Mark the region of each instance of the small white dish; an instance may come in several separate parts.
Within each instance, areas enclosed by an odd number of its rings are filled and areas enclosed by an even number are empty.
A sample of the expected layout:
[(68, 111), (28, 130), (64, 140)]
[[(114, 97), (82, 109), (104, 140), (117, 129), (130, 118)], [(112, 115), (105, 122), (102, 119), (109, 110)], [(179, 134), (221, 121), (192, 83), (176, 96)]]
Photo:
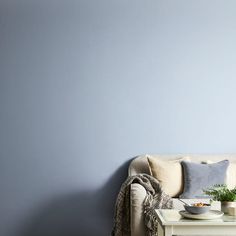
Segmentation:
[(219, 218), (224, 215), (224, 213), (220, 211), (214, 210), (210, 210), (210, 211), (203, 214), (192, 214), (186, 211), (179, 211), (179, 214), (184, 217), (187, 218), (191, 219), (204, 220), (208, 220), (215, 219)]

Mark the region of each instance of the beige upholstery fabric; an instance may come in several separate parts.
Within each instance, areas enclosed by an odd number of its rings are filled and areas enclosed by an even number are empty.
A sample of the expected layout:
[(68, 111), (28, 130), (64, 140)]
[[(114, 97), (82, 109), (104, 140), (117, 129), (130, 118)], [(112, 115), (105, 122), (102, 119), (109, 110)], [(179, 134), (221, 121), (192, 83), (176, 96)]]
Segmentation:
[[(131, 189), (131, 236), (145, 236), (145, 229), (143, 221), (143, 209), (142, 205), (145, 197), (146, 196), (146, 192), (144, 188), (138, 184), (132, 184)], [(206, 160), (210, 160), (215, 162), (227, 159), (231, 162), (235, 162), (235, 169), (236, 167), (236, 154), (230, 155), (193, 155), (185, 154), (187, 155), (178, 154), (176, 155), (152, 155), (152, 156), (166, 160), (171, 160), (185, 156), (191, 157), (191, 161), (200, 163)], [(147, 158), (148, 155), (142, 155), (137, 157), (130, 163), (129, 170), (129, 175), (135, 175), (141, 173), (145, 173), (150, 174)], [(174, 207), (178, 209), (183, 209), (183, 205), (177, 199), (173, 199), (174, 201)], [(219, 209), (219, 203), (215, 202), (213, 208), (214, 209)], [(229, 173), (229, 178), (233, 178), (230, 173), (235, 174), (236, 171)], [(189, 202), (194, 202), (190, 199), (188, 199)], [(204, 199), (204, 203), (205, 201), (207, 199)]]
[(152, 176), (157, 179), (160, 183), (165, 193), (172, 197), (176, 197), (180, 195), (183, 191), (183, 174), (182, 167), (180, 162), (183, 161), (190, 161), (190, 158), (188, 157), (179, 158), (174, 160), (164, 160), (159, 158), (155, 158), (151, 156), (147, 156), (148, 161), (149, 165), (149, 169)]
[(130, 194), (131, 198), (131, 222), (131, 236), (144, 236), (145, 234), (144, 218), (143, 211), (143, 203), (146, 196), (146, 191), (144, 187), (142, 185), (138, 184), (134, 183), (136, 184), (131, 184)]
[(236, 187), (236, 163), (232, 162), (230, 162), (227, 172), (226, 177), (226, 183), (229, 188), (232, 189)]

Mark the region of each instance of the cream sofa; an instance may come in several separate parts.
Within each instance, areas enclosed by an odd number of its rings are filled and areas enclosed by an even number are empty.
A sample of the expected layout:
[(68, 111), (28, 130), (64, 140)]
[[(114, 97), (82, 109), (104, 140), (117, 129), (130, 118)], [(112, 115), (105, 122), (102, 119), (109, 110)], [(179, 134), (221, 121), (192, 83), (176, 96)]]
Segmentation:
[[(131, 236), (145, 236), (145, 230), (143, 214), (143, 202), (146, 196), (146, 190), (139, 184), (135, 183), (131, 185), (130, 197), (131, 227)], [(226, 159), (232, 163), (236, 162), (236, 154), (230, 155), (187, 155), (180, 154), (176, 155), (151, 155), (156, 158), (160, 158), (166, 160), (171, 160), (187, 156), (191, 159), (192, 162), (202, 163), (207, 161), (214, 162), (220, 161)], [(130, 164), (128, 172), (129, 176), (135, 175), (141, 173), (150, 174), (147, 157), (147, 155), (141, 155), (132, 160)], [(183, 209), (183, 205), (177, 198), (173, 198), (174, 208), (181, 210)], [(231, 179), (229, 180), (235, 179), (235, 187), (236, 185), (236, 168), (234, 174), (232, 171), (229, 174), (227, 171), (227, 175), (233, 175), (231, 176), (227, 176), (227, 179)], [(219, 202), (214, 202), (212, 209), (219, 209), (220, 207)], [(197, 201), (201, 201), (201, 199), (188, 199), (185, 201), (193, 202)], [(203, 200), (206, 202), (206, 199)], [(235, 166), (236, 167), (236, 163)]]

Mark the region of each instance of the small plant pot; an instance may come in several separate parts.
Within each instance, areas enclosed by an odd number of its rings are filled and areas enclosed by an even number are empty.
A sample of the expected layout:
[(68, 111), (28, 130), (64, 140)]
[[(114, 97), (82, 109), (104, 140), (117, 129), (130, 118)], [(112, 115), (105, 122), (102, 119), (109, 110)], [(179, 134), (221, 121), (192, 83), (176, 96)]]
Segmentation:
[(221, 202), (221, 211), (225, 213), (226, 214), (228, 214), (228, 208), (231, 207), (236, 207), (236, 202), (231, 202), (223, 201), (225, 202)]

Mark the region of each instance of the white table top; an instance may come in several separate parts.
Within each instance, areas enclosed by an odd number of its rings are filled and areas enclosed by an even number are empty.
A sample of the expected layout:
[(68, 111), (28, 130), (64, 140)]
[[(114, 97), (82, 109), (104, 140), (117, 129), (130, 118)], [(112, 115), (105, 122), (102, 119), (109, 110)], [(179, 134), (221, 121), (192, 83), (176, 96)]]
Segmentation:
[(159, 219), (160, 220), (162, 225), (193, 225), (191, 226), (198, 225), (232, 225), (236, 226), (236, 217), (234, 216), (224, 215), (221, 217), (217, 219), (209, 220), (196, 220), (183, 218), (179, 213), (179, 210), (171, 209), (158, 209), (156, 210), (155, 210)]

